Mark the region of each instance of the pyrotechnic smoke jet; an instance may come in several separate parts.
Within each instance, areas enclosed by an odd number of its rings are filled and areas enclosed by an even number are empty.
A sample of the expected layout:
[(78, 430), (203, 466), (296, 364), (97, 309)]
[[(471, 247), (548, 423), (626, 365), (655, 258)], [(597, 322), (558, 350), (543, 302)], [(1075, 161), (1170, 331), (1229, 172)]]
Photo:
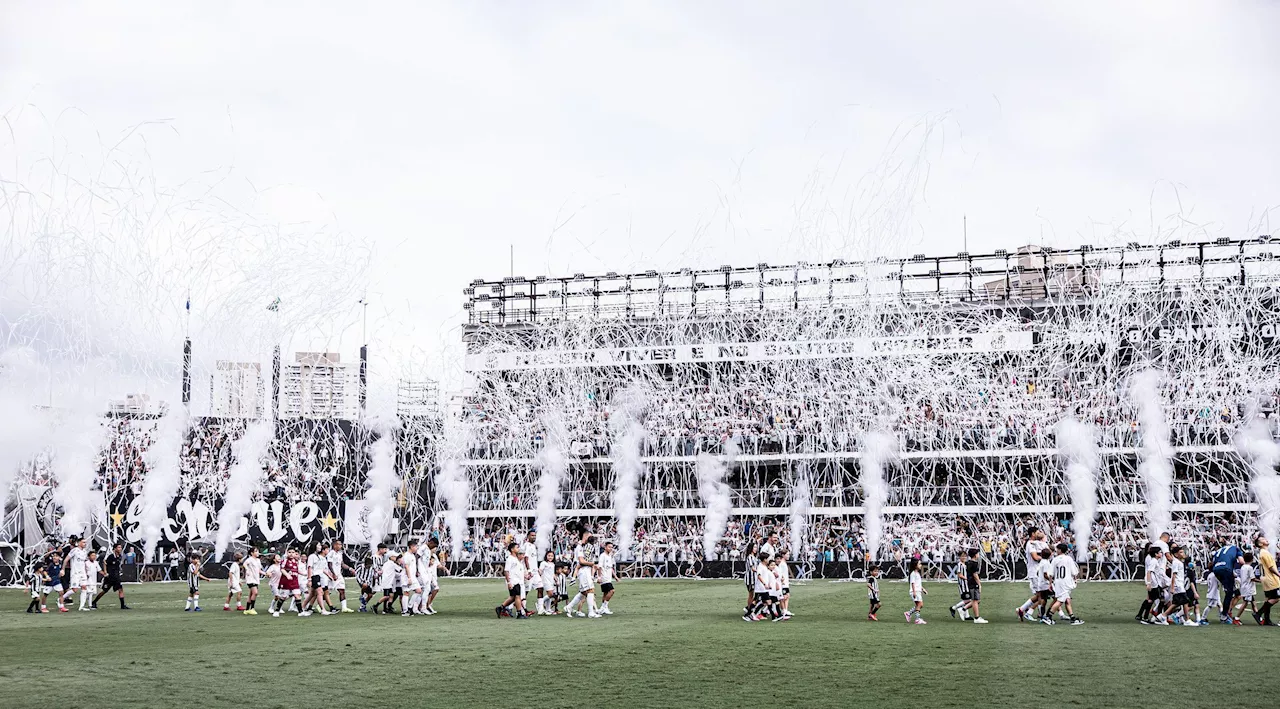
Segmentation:
[(243, 435), (231, 444), (235, 462), (230, 469), (222, 507), (217, 515), (217, 530), (215, 542), (215, 559), (220, 559), (239, 530), (242, 518), (251, 510), (252, 496), (259, 488), (263, 471), (261, 459), (266, 453), (274, 435), (274, 423), (269, 421), (257, 421), (249, 425)]
[(868, 433), (863, 437), (859, 480), (864, 494), (864, 526), (868, 553), (872, 562), (878, 559), (883, 537), (883, 509), (889, 497), (889, 485), (885, 477), (885, 467), (897, 457), (897, 441), (886, 433)]
[(1280, 459), (1280, 446), (1273, 438), (1269, 429), (1263, 421), (1255, 419), (1239, 431), (1235, 438), (1235, 447), (1250, 468), (1252, 475), (1250, 486), (1258, 506), (1258, 525), (1262, 534), (1274, 544), (1280, 529), (1280, 477), (1276, 472), (1276, 466)]
[(538, 483), (536, 510), (537, 551), (540, 556), (550, 547), (555, 526), (556, 510), (560, 501), (560, 489), (567, 477), (568, 468), (567, 455), (567, 434), (564, 430), (561, 418), (555, 415), (546, 417), (546, 431), (542, 449), (537, 456), (536, 463), (540, 471)]
[(1135, 375), (1131, 381), (1130, 396), (1137, 407), (1142, 436), (1141, 461), (1139, 471), (1144, 481), (1147, 501), (1147, 530), (1149, 539), (1156, 539), (1160, 534), (1168, 531), (1172, 520), (1172, 487), (1173, 469), (1171, 463), (1170, 429), (1164, 414), (1159, 386), (1162, 374), (1155, 370), (1147, 369)]
[(708, 558), (714, 558), (716, 545), (722, 540), (732, 509), (731, 490), (725, 479), (728, 472), (732, 469), (737, 453), (736, 443), (731, 439), (724, 444), (724, 460), (707, 453), (698, 454), (695, 464), (699, 495), (705, 507), (704, 534), (704, 555)]
[(153, 443), (144, 453), (144, 460), (148, 470), (140, 497), (140, 524), (144, 546), (143, 558), (150, 561), (163, 532), (163, 525), (168, 515), (168, 507), (180, 490), (182, 472), (179, 464), (183, 444), (189, 424), (187, 408), (183, 406), (171, 406), (158, 423)]
[(395, 447), (394, 438), (395, 420), (387, 422), (374, 422), (370, 427), (378, 433), (379, 438), (368, 446), (371, 463), (368, 479), (369, 486), (365, 496), (368, 507), (368, 543), (371, 549), (381, 543), (390, 530), (394, 512), (394, 495), (402, 483), (395, 470)]
[(42, 372), (32, 351), (20, 348), (10, 348), (0, 354), (0, 421), (4, 422), (0, 429), (0, 525), (3, 524), (9, 491), (22, 465), (37, 455), (48, 443), (49, 422), (47, 412), (37, 408), (37, 398), (30, 387), (35, 381), (43, 381), (47, 374)]
[(1072, 418), (1065, 418), (1056, 425), (1056, 435), (1058, 450), (1067, 465), (1065, 470), (1070, 489), (1073, 512), (1072, 528), (1075, 534), (1077, 561), (1087, 561), (1092, 528), (1097, 509), (1096, 478), (1100, 463), (1093, 427)]
[(811, 505), (811, 487), (807, 470), (801, 470), (792, 491), (792, 500), (790, 508), (790, 547), (792, 560), (799, 560), (808, 516)]
[(644, 407), (644, 401), (638, 388), (629, 388), (623, 392), (617, 400), (617, 405), (610, 422), (613, 432), (613, 444), (611, 452), (615, 474), (614, 509), (617, 526), (618, 550), (622, 560), (630, 559), (637, 509), (638, 488), (643, 471), (641, 459), (641, 445), (646, 434), (639, 418)]

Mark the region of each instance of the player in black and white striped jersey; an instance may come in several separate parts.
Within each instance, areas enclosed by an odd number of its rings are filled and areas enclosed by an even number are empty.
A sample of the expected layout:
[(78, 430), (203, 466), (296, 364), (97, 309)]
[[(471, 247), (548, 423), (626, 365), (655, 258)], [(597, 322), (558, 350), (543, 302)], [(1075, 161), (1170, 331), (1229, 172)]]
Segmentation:
[(880, 567), (873, 563), (868, 570), (867, 582), (869, 606), (868, 620), (874, 621), (878, 621), (877, 613), (881, 607), (880, 593), (879, 589)]
[(971, 603), (971, 598), (968, 580), (967, 565), (969, 555), (967, 550), (961, 550), (959, 560), (954, 569), (955, 576), (960, 600), (949, 608), (952, 617), (964, 621), (969, 620), (967, 609)]
[(375, 559), (367, 556), (354, 571), (355, 578), (360, 587), (360, 613), (368, 612), (368, 603), (373, 598), (376, 581), (379, 571), (375, 566)]
[(755, 606), (756, 569), (761, 564), (757, 544), (753, 541), (748, 543), (745, 553), (746, 569), (744, 575), (744, 579), (747, 591), (747, 602), (744, 608), (744, 621), (752, 614), (752, 610)]

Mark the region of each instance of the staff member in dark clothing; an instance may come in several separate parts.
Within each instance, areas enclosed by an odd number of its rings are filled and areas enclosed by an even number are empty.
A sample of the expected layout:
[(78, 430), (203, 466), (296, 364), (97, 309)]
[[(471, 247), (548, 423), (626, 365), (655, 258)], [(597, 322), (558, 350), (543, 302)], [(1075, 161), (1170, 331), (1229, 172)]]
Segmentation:
[(1236, 589), (1236, 570), (1242, 563), (1243, 553), (1238, 546), (1230, 543), (1225, 534), (1218, 537), (1219, 548), (1213, 552), (1211, 564), (1211, 571), (1218, 580), (1222, 595), (1222, 602), (1220, 608), (1220, 619), (1223, 624), (1231, 624), (1230, 616), (1221, 612), (1221, 609), (1230, 609), (1237, 594)]
[(110, 590), (117, 591), (121, 610), (127, 610), (131, 609), (125, 604), (125, 595), (123, 590), (121, 573), (124, 556), (122, 543), (116, 543), (111, 553), (106, 557), (104, 565), (105, 575), (101, 589), (93, 600), (92, 607), (97, 610), (99, 600)]

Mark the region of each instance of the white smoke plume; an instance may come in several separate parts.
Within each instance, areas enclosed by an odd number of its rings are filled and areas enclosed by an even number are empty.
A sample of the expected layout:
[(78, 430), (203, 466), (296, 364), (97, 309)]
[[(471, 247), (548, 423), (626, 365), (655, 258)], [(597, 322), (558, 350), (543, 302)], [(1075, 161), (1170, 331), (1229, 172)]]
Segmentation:
[(140, 524), (144, 548), (143, 559), (150, 560), (161, 537), (169, 506), (180, 490), (182, 472), (179, 465), (182, 448), (189, 425), (188, 411), (185, 406), (171, 406), (157, 424), (154, 442), (143, 454), (147, 472), (140, 498)]
[(800, 473), (792, 490), (792, 499), (790, 509), (790, 547), (792, 560), (798, 561), (801, 553), (805, 530), (811, 505), (811, 486), (807, 470)]
[(1234, 440), (1236, 449), (1248, 465), (1252, 474), (1250, 488), (1258, 505), (1258, 525), (1261, 532), (1274, 545), (1280, 532), (1280, 477), (1276, 472), (1276, 466), (1280, 461), (1280, 446), (1274, 439), (1265, 423), (1255, 419), (1239, 431)]
[(446, 432), (440, 468), (435, 477), (436, 494), (445, 502), (444, 516), (449, 532), (451, 557), (458, 558), (461, 554), (467, 531), (467, 519), (471, 486), (466, 470), (459, 461), (469, 455), (473, 431), (466, 420), (446, 422)]
[(546, 424), (546, 432), (541, 451), (537, 454), (536, 463), (540, 472), (537, 490), (536, 513), (537, 551), (540, 557), (550, 546), (554, 532), (556, 519), (556, 510), (560, 502), (560, 489), (567, 477), (568, 469), (566, 450), (567, 435), (556, 417), (548, 417)]
[(728, 473), (733, 467), (737, 452), (736, 443), (731, 439), (725, 443), (723, 460), (708, 453), (699, 454), (696, 459), (696, 472), (699, 496), (705, 507), (704, 536), (704, 555), (709, 559), (718, 558), (715, 554), (716, 547), (723, 537), (732, 511), (732, 501), (730, 487), (725, 479)]
[(371, 463), (368, 476), (368, 488), (364, 495), (368, 506), (368, 543), (371, 549), (381, 543), (389, 532), (394, 515), (394, 497), (402, 482), (395, 472), (395, 448), (394, 425), (375, 425), (379, 438), (368, 446)]
[(58, 482), (53, 499), (62, 508), (61, 530), (64, 535), (83, 535), (90, 532), (95, 510), (95, 495), (93, 487), (99, 464), (99, 454), (105, 440), (103, 412), (85, 402), (61, 413), (60, 420), (55, 429), (53, 446), (54, 458), (52, 471)]
[(897, 458), (897, 444), (894, 438), (884, 433), (875, 432), (864, 435), (862, 442), (862, 452), (859, 481), (863, 491), (864, 503), (864, 527), (866, 542), (866, 549), (870, 561), (878, 560), (883, 538), (884, 520), (884, 508), (889, 496), (889, 485), (885, 477), (885, 467)]
[(41, 374), (32, 352), (22, 348), (11, 348), (0, 354), (0, 421), (5, 422), (0, 428), (0, 525), (4, 523), (6, 505), (11, 487), (22, 465), (34, 458), (48, 443), (48, 418), (45, 410), (37, 408), (38, 399), (30, 387), (35, 381), (43, 381), (46, 374)]
[(1147, 531), (1150, 539), (1156, 539), (1162, 533), (1170, 531), (1172, 519), (1172, 491), (1173, 469), (1171, 462), (1170, 428), (1165, 418), (1159, 386), (1162, 375), (1159, 371), (1148, 369), (1135, 375), (1131, 381), (1130, 396), (1137, 408), (1142, 437), (1141, 461), (1139, 471), (1145, 485), (1147, 504)]
[(1075, 534), (1077, 561), (1087, 561), (1093, 525), (1097, 510), (1097, 477), (1101, 459), (1096, 445), (1094, 427), (1072, 418), (1065, 418), (1056, 425), (1056, 435), (1058, 450), (1066, 464), (1065, 471), (1070, 489), (1073, 513), (1072, 528)]
[(617, 528), (618, 551), (621, 560), (628, 560), (632, 557), (631, 549), (637, 512), (638, 489), (644, 469), (641, 460), (641, 446), (646, 435), (639, 418), (644, 406), (639, 390), (630, 389), (623, 392), (610, 422), (613, 429), (613, 442), (611, 453), (615, 475), (615, 485), (613, 503)]
[(222, 507), (217, 514), (217, 530), (215, 544), (215, 559), (220, 559), (239, 530), (242, 518), (251, 510), (253, 494), (259, 489), (263, 471), (261, 459), (266, 453), (274, 435), (274, 424), (270, 421), (257, 421), (249, 425), (243, 435), (232, 444), (232, 451), (235, 461), (230, 469)]

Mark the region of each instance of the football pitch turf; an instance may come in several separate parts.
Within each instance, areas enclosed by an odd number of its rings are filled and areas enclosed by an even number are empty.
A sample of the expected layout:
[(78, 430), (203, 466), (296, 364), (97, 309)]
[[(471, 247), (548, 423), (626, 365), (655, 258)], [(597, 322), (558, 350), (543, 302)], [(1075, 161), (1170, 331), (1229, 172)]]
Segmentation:
[(0, 707), (48, 706), (319, 707), (628, 707), (632, 706), (759, 707), (1105, 706), (1164, 707), (1188, 702), (1201, 707), (1255, 695), (1253, 685), (1222, 684), (1222, 673), (1274, 667), (1280, 633), (1259, 626), (1146, 627), (1132, 620), (1144, 590), (1133, 583), (1083, 583), (1075, 592), (1083, 626), (1020, 624), (1012, 611), (1027, 596), (1025, 583), (989, 583), (983, 588), (985, 627), (951, 620), (947, 608), (956, 598), (954, 585), (929, 584), (924, 627), (906, 624), (907, 588), (902, 583), (884, 583), (880, 623), (866, 621), (866, 585), (815, 580), (793, 588), (794, 619), (784, 623), (743, 623), (744, 586), (732, 581), (625, 581), (618, 586), (613, 616), (597, 620), (546, 617), (523, 621), (496, 618), (492, 609), (503, 594), (500, 581), (444, 579), (436, 616), (407, 618), (352, 614), (329, 617), (250, 617), (221, 611), (220, 584), (206, 584), (203, 613), (183, 613), (185, 583), (126, 586), (132, 611), (120, 611), (112, 594), (95, 613), (25, 615), (27, 596), (19, 589), (0, 589)]

